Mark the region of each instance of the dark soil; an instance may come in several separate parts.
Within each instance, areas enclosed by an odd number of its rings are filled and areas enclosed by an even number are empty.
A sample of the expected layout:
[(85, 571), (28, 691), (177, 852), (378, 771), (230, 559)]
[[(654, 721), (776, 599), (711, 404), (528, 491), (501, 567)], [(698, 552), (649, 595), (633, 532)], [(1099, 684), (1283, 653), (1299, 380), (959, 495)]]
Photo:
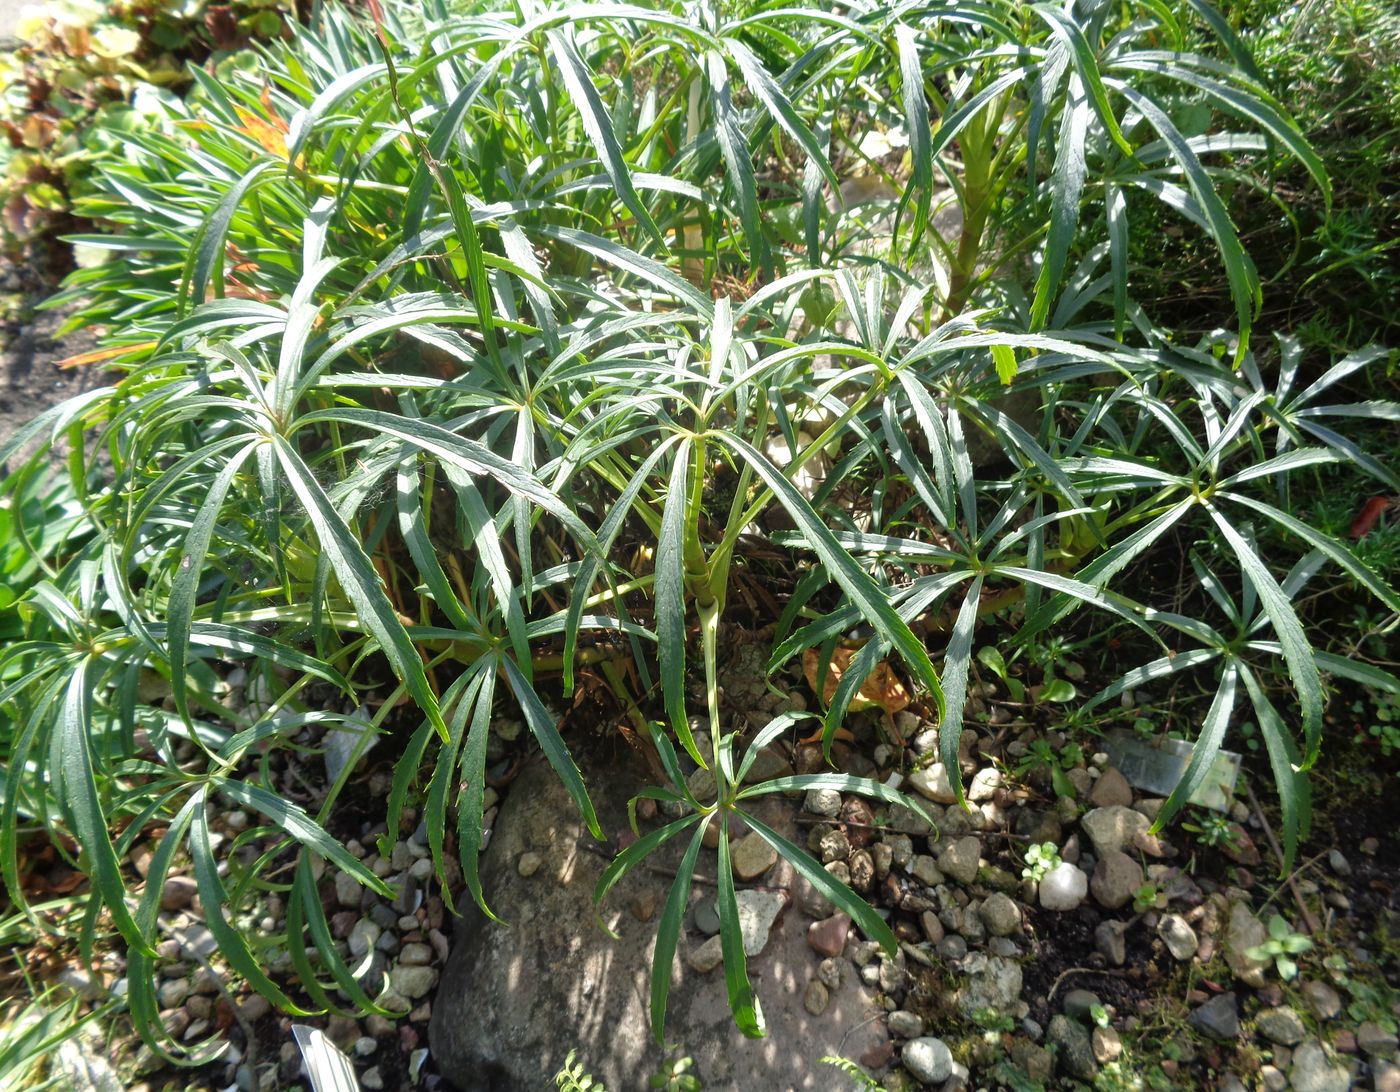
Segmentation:
[(1092, 990), (1103, 1003), (1123, 1013), (1138, 1012), (1140, 1002), (1152, 996), (1159, 984), (1148, 971), (1153, 957), (1150, 932), (1139, 925), (1126, 934), (1128, 957), (1123, 968), (1112, 968), (1095, 947), (1095, 928), (1104, 918), (1122, 915), (1104, 915), (1087, 903), (1071, 914), (1037, 910), (1030, 914), (1026, 930), (1032, 938), (1032, 958), (1023, 964), (1023, 998), (1031, 1005), (1030, 1017), (1045, 1027), (1052, 1016), (1061, 1011), (1065, 992), (1080, 988)]
[(57, 334), (67, 316), (61, 312), (35, 310), (56, 286), (38, 277), (15, 270), (0, 268), (0, 289), (13, 294), (3, 301), (5, 314), (0, 323), (0, 444), (46, 409), (105, 382), (102, 371), (90, 368), (60, 368), (57, 361), (91, 350), (97, 341), (94, 331), (81, 331), (58, 339)]

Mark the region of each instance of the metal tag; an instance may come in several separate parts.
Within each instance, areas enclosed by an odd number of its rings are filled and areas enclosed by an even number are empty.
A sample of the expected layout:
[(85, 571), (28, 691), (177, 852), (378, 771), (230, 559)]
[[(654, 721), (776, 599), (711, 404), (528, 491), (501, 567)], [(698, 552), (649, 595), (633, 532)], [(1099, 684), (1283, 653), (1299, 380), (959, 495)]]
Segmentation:
[[(1153, 743), (1146, 742), (1125, 732), (1116, 732), (1109, 736), (1106, 749), (1113, 764), (1133, 787), (1164, 796), (1171, 794), (1184, 775), (1193, 752), (1193, 745), (1182, 740), (1163, 738)], [(1189, 799), (1189, 803), (1222, 812), (1229, 810), (1239, 773), (1240, 758), (1238, 754), (1222, 750), (1216, 754), (1205, 779)]]

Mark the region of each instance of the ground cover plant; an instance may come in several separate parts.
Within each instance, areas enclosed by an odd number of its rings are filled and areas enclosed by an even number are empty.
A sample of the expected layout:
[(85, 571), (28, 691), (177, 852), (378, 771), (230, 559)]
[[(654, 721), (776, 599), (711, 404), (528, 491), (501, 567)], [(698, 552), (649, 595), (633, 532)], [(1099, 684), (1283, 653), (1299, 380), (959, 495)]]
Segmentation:
[(0, 148), (0, 202), (4, 207), (0, 238), (8, 255), (57, 269), (59, 276), (71, 266), (72, 250), (57, 243), (56, 235), (79, 226), (72, 213), (72, 200), (81, 194), (95, 162), (119, 150), (123, 133), (142, 126), (148, 114), (189, 85), (188, 63), (209, 63), (232, 56), (252, 39), (279, 36), (287, 12), (277, 0), (254, 0), (236, 5), (207, 5), (202, 3), (100, 4), (77, 0), (58, 0), (50, 5), (27, 5), (14, 28), (18, 47), (0, 55), (0, 124), (8, 138)]
[[(910, 805), (887, 785), (832, 771), (751, 781), (755, 760), (774, 738), (813, 733), (828, 750), (877, 669), (936, 713), (944, 765), (955, 771), (970, 675), (979, 663), (1086, 719), (1127, 690), (1189, 673), (1201, 688), (1195, 754), (1160, 823), (1200, 788), (1234, 724), (1254, 724), (1276, 788), (1288, 858), (1305, 830), (1331, 680), (1400, 691), (1381, 668), (1331, 651), (1293, 605), (1324, 569), (1342, 575), (1376, 610), (1400, 611), (1400, 596), (1347, 542), (1298, 513), (1295, 483), (1332, 464), (1400, 489), (1369, 428), (1400, 420), (1396, 404), (1334, 395), (1386, 355), (1367, 346), (1328, 360), (1258, 324), (1261, 282), (1228, 212), (1251, 157), (1270, 149), (1292, 160), (1325, 205), (1332, 183), (1298, 127), (1256, 79), (1246, 48), (1211, 7), (1191, 4), (548, 7), (372, 5), (367, 19), (330, 7), (219, 80), (196, 68), (186, 100), (164, 99), (99, 170), (78, 211), (112, 229), (76, 240), (113, 256), (68, 278), (75, 323), (102, 324), (113, 383), (44, 414), (4, 448), (17, 535), (37, 476), (60, 453), (82, 521), (38, 550), (0, 666), (8, 757), (0, 814), (0, 872), (21, 907), (29, 847), (50, 843), (90, 878), (81, 941), (114, 931), (127, 945), (131, 1017), (153, 1050), (200, 1061), (163, 1029), (152, 984), (162, 879), (185, 854), (228, 970), (289, 1013), (376, 1002), (332, 944), (320, 890), (339, 871), (384, 894), (386, 884), (327, 831), (358, 756), (384, 736), (399, 749), (386, 826), (421, 806), (435, 872), (446, 886), (452, 850), (474, 899), (491, 912), (477, 875), (489, 735), (504, 710), (522, 719), (596, 832), (588, 791), (557, 723), (587, 674), (658, 774), (649, 796), (670, 818), (615, 858), (598, 897), (667, 840), (686, 837), (685, 864), (660, 915), (651, 1014), (662, 1034), (672, 958), (706, 828), (743, 822), (890, 950), (895, 935), (865, 901), (745, 808), (759, 795), (824, 787)], [(743, 740), (721, 719), (717, 650), (739, 603), (768, 641), (773, 672), (811, 657), (823, 708), (809, 718), (786, 712)], [(1181, 341), (1139, 284), (1129, 238), (1168, 221), (1207, 251), (1227, 286), (1229, 326)], [(1125, 635), (1142, 660), (1098, 694), (1078, 695), (1056, 642), (1068, 625)], [(726, 836), (718, 838), (718, 899), (728, 1000), (746, 1034), (764, 1031), (739, 934)], [(352, 756), (308, 811), (277, 794), (273, 774), (306, 739), (351, 741)], [(1183, 543), (1201, 594), (1186, 603), (1144, 594), (1139, 569), (1167, 542)], [(239, 916), (265, 890), (286, 898), (280, 930), (253, 937)], [(209, 809), (223, 798), (259, 816), (236, 840), (212, 838)], [(155, 828), (164, 832), (139, 888), (125, 858)], [(229, 698), (234, 664), (247, 671), (246, 701)]]

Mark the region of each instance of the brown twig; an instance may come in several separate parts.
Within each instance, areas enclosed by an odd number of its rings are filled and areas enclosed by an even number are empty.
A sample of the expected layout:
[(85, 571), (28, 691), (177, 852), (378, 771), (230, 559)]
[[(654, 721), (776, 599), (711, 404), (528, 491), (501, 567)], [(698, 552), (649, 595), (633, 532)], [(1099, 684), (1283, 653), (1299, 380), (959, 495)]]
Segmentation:
[[(893, 834), (899, 834), (914, 837), (932, 837), (938, 833), (937, 828), (926, 831), (897, 828), (876, 824), (861, 823), (838, 818), (812, 818), (799, 816), (794, 820), (800, 825), (830, 825), (834, 827), (849, 827), (857, 829), (872, 830)], [(1005, 831), (989, 830), (969, 831), (972, 835), (984, 838), (1000, 838), (1012, 841), (1030, 842), (1032, 838)]]
[[(1279, 863), (1281, 872), (1284, 866), (1285, 857), (1269, 822), (1251, 786), (1247, 784), (1246, 788), (1252, 809), (1259, 818), (1268, 842)], [(1307, 932), (1311, 935), (1317, 935), (1321, 930), (1321, 926), (1307, 905), (1296, 883), (1296, 870), (1287, 875), (1285, 882), (1294, 897), (1304, 921)]]
[(1046, 999), (1047, 1007), (1052, 1001), (1059, 988), (1068, 977), (1078, 974), (1085, 974), (1119, 978), (1127, 977), (1127, 972), (1120, 969), (1097, 969), (1086, 967), (1076, 967), (1067, 969), (1058, 976), (1048, 992)]

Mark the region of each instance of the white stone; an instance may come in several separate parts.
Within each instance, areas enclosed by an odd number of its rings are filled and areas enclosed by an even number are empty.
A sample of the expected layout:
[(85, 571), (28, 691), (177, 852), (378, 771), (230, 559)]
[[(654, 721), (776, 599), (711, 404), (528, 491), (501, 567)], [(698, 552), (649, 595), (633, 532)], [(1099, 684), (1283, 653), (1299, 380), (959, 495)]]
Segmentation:
[(826, 788), (814, 788), (807, 791), (804, 804), (806, 810), (811, 814), (826, 817), (833, 818), (839, 815), (842, 803), (841, 795), (837, 790)]
[(784, 896), (780, 892), (745, 890), (737, 893), (736, 898), (739, 922), (745, 953), (749, 957), (757, 956), (763, 949), (767, 942), (770, 929), (785, 904)]
[(1088, 893), (1088, 876), (1074, 864), (1062, 862), (1043, 877), (1039, 886), (1039, 900), (1042, 908), (1053, 911), (1065, 912), (1077, 909), (1084, 901)]
[(910, 785), (921, 795), (937, 803), (944, 805), (957, 803), (957, 797), (951, 785), (946, 769), (942, 763), (935, 763), (927, 767), (916, 771), (908, 777)]
[(927, 1085), (934, 1085), (944, 1083), (953, 1073), (953, 1059), (950, 1050), (942, 1040), (930, 1036), (910, 1040), (903, 1049), (902, 1060), (905, 1068), (920, 1082)]

